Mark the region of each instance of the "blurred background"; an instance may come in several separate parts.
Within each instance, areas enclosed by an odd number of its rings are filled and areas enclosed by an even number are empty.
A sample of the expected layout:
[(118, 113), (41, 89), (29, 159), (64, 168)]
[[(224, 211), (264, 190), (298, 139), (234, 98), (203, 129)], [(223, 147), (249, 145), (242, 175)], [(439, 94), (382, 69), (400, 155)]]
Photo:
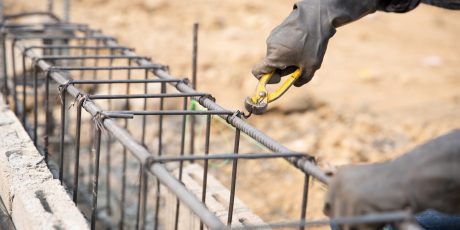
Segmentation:
[[(420, 4), (415, 10), (405, 14), (375, 13), (349, 25), (340, 28), (330, 42), (322, 67), (310, 83), (300, 88), (293, 88), (282, 98), (270, 105), (271, 110), (264, 116), (253, 116), (247, 121), (292, 150), (315, 155), (321, 168), (332, 169), (343, 164), (377, 162), (394, 158), (417, 145), (456, 128), (460, 128), (460, 28), (460, 11), (450, 11)], [(155, 62), (169, 65), (173, 76), (191, 77), (192, 27), (194, 22), (200, 23), (198, 66), (198, 91), (212, 93), (219, 104), (229, 109), (244, 109), (243, 100), (254, 92), (257, 81), (251, 74), (251, 67), (265, 56), (265, 40), (272, 28), (279, 24), (290, 12), (295, 1), (277, 0), (128, 0), (73, 0), (71, 8), (71, 21), (88, 24), (118, 38), (121, 44), (137, 48), (135, 53), (152, 57)], [(267, 197), (268, 201), (279, 202), (283, 212), (290, 212), (289, 187), (300, 187), (301, 175), (291, 177), (285, 176), (280, 181), (266, 182), (266, 186), (287, 191), (275, 197)], [(18, 12), (35, 6), (37, 1), (19, 0), (8, 0), (5, 5), (9, 12)], [(323, 188), (319, 187), (311, 192), (313, 199), (309, 208), (312, 215), (321, 215)], [(277, 214), (268, 212), (262, 203), (253, 205), (255, 212), (263, 217)], [(240, 191), (238, 195), (245, 203), (250, 203), (254, 196)], [(279, 174), (285, 166), (281, 166), (273, 172)]]

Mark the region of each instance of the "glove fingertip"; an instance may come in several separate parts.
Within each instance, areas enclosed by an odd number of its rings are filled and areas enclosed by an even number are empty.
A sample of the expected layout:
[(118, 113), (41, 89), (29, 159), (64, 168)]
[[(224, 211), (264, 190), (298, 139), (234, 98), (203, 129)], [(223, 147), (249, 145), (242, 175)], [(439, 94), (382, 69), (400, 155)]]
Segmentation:
[(254, 66), (252, 70), (252, 74), (258, 79), (262, 77), (264, 74), (273, 72), (275, 69), (274, 67), (267, 65), (265, 61), (262, 61)]
[(300, 72), (302, 72), (301, 76), (292, 84), (296, 87), (300, 87), (311, 81), (311, 80), (313, 77), (313, 73), (312, 71), (308, 71), (301, 67), (299, 67), (303, 70)]

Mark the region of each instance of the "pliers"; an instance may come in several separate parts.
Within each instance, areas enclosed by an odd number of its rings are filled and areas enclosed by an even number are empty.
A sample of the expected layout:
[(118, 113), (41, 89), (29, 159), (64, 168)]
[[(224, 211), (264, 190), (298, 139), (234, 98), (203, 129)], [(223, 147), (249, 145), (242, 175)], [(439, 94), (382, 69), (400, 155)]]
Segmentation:
[(256, 89), (255, 95), (251, 97), (247, 97), (245, 101), (245, 107), (250, 114), (260, 115), (266, 112), (268, 107), (268, 103), (270, 103), (274, 101), (283, 95), (301, 75), (300, 69), (296, 69), (293, 73), (291, 73), (278, 89), (273, 92), (268, 93), (266, 86), (269, 81), (273, 75), (273, 73), (264, 74), (260, 79)]

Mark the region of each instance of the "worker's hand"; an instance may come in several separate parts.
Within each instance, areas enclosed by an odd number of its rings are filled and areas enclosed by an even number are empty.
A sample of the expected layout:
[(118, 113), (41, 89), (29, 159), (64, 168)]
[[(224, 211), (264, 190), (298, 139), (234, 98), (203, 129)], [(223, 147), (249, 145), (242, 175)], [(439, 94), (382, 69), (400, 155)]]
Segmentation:
[(325, 16), (321, 10), (321, 0), (310, 0), (297, 3), (292, 12), (282, 23), (272, 31), (267, 40), (267, 53), (265, 58), (253, 68), (252, 74), (259, 79), (263, 74), (274, 73), (269, 82), (270, 83), (279, 83), (281, 77), (293, 72), (296, 68), (300, 68), (302, 76), (293, 83), (297, 87), (309, 82), (312, 78), (314, 73), (321, 65), (329, 38), (334, 34), (335, 30), (329, 23), (326, 23), (320, 20)]
[[(324, 208), (324, 213), (332, 218), (337, 217), (345, 217), (390, 211), (402, 210), (408, 207), (410, 202), (406, 189), (409, 183), (404, 174), (399, 174), (398, 169), (394, 169), (391, 163), (376, 164), (340, 167), (331, 181)], [(380, 229), (383, 225), (369, 225), (367, 226), (359, 226), (359, 229)]]
[(302, 73), (301, 77), (293, 84), (298, 87), (303, 85), (311, 80), (315, 72), (321, 66), (328, 42), (335, 32), (337, 27), (358, 19), (379, 9), (379, 10), (403, 12), (414, 8), (420, 0), (400, 0), (396, 1), (378, 0), (304, 0), (295, 4), (292, 12), (281, 24), (272, 31), (267, 40), (267, 50), (266, 57), (258, 64), (253, 69), (252, 73), (256, 78), (260, 78), (263, 74), (274, 73), (269, 83), (278, 83), (281, 77), (293, 71), (296, 67), (300, 69)]
[(331, 181), (324, 209), (325, 214), (331, 217), (340, 217), (401, 210), (407, 210), (417, 213), (428, 209), (432, 209), (447, 213), (456, 214), (460, 213), (460, 178), (460, 130), (456, 130), (448, 134), (430, 141), (393, 161), (375, 164), (341, 167)]

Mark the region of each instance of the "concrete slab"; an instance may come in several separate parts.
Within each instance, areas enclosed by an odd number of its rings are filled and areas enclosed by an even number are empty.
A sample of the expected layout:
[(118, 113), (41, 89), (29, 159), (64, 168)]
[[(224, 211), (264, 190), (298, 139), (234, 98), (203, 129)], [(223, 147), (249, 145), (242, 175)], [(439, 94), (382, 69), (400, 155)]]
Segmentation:
[(81, 213), (71, 200), (65, 190), (60, 184), (58, 180), (54, 179), (36, 148), (14, 113), (0, 100), (0, 196), (4, 202), (6, 208), (13, 220), (15, 227), (20, 230), (23, 229), (89, 229), (88, 224)]

